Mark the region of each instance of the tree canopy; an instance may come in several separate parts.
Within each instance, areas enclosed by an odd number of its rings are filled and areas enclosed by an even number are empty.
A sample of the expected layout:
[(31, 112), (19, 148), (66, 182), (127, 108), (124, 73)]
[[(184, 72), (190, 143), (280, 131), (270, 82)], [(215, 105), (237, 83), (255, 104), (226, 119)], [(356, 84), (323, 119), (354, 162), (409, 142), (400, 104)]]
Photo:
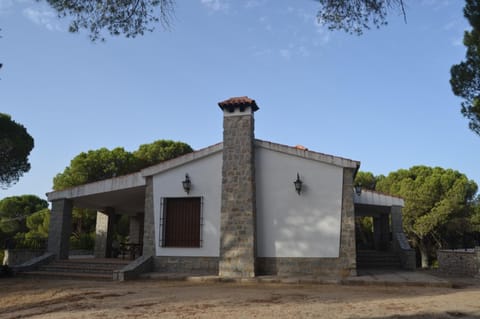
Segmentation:
[[(71, 0), (45, 0), (57, 13), (59, 17), (70, 18), (69, 32), (77, 32), (83, 29), (88, 31), (92, 41), (103, 40), (105, 33), (112, 35), (123, 35), (130, 38), (142, 35), (147, 31), (153, 31), (159, 22), (164, 28), (168, 28), (174, 15), (175, 0), (133, 0), (111, 1), (102, 0), (98, 1), (88, 0), (83, 1)], [(405, 18), (405, 13), (403, 0), (317, 0), (320, 8), (317, 14), (318, 21), (327, 26), (331, 30), (343, 30), (350, 33), (359, 34), (373, 26), (380, 27), (388, 23), (386, 19), (389, 10), (398, 10), (402, 12)]]
[(55, 190), (59, 190), (74, 186), (105, 179), (134, 172), (138, 169), (138, 164), (132, 153), (128, 152), (122, 148), (120, 147), (111, 150), (104, 148), (83, 152), (76, 156), (72, 159), (69, 166), (61, 173), (57, 174), (54, 178), (53, 182)]
[(0, 232), (8, 235), (9, 234), (11, 235), (17, 232), (24, 231), (26, 230), (26, 219), (34, 213), (48, 207), (48, 202), (34, 195), (23, 195), (21, 196), (13, 196), (4, 198), (0, 202)]
[(31, 239), (31, 240), (39, 238), (48, 238), (49, 225), (50, 219), (50, 211), (47, 207), (34, 213), (27, 217), (26, 221), (26, 225), (29, 230), (25, 235), (25, 239)]
[(466, 53), (465, 60), (451, 67), (451, 77), (450, 82), (453, 93), (463, 99), (461, 106), (461, 112), (465, 117), (469, 119), (469, 128), (480, 136), (480, 0), (466, 0), (466, 4), (464, 8), (464, 15), (472, 28), (470, 31), (465, 31), (464, 35), (463, 42), (467, 49)]
[(167, 140), (159, 140), (149, 144), (141, 145), (137, 151), (129, 152), (120, 147), (111, 150), (104, 148), (81, 153), (72, 159), (69, 166), (61, 173), (57, 174), (54, 178), (53, 183), (53, 190), (61, 190), (66, 188), (135, 172), (141, 169), (184, 154), (191, 152), (192, 148), (186, 143)]
[(403, 226), (407, 235), (420, 250), (422, 257), (422, 266), (426, 267), (429, 263), (429, 259), (434, 253), (437, 248), (446, 245), (445, 239), (454, 219), (471, 216), (472, 212), (471, 206), (477, 189), (477, 184), (458, 171), (437, 167), (415, 166), (407, 170), (403, 169), (391, 173), (377, 182), (376, 190), (404, 198), (405, 204), (403, 211)]
[(139, 149), (133, 153), (133, 156), (138, 159), (140, 168), (142, 168), (154, 165), (163, 161), (174, 158), (179, 156), (193, 151), (191, 147), (188, 144), (180, 142), (175, 142), (168, 140), (159, 140), (152, 143), (140, 145)]
[(34, 146), (34, 140), (28, 133), (24, 126), (12, 120), (10, 116), (6, 114), (0, 113), (0, 188), (6, 188), (18, 181), (22, 175), (30, 170), (30, 164), (28, 160), (29, 155)]
[(77, 32), (81, 29), (87, 29), (93, 41), (103, 38), (102, 32), (106, 31), (111, 35), (118, 35), (122, 34), (127, 37), (135, 37), (139, 35), (143, 35), (145, 31), (151, 31), (155, 28), (153, 25), (159, 22), (164, 26), (168, 26), (174, 9), (174, 0), (133, 0), (111, 1), (102, 0), (98, 1), (87, 0), (83, 1), (65, 0), (45, 0), (57, 12), (60, 17), (69, 17), (72, 19), (69, 27), (69, 32)]
[(403, 0), (317, 0), (320, 4), (320, 9), (317, 15), (319, 22), (325, 25), (331, 30), (342, 30), (354, 34), (361, 35), (364, 30), (369, 30), (372, 25), (378, 28), (387, 24), (387, 14), (389, 10), (397, 10), (401, 11), (406, 21), (406, 15)]
[(370, 190), (375, 190), (376, 186), (378, 180), (385, 177), (382, 175), (378, 176), (374, 176), (374, 174), (370, 172), (359, 171), (356, 176), (354, 181), (355, 185), (359, 185), (363, 187), (362, 188)]

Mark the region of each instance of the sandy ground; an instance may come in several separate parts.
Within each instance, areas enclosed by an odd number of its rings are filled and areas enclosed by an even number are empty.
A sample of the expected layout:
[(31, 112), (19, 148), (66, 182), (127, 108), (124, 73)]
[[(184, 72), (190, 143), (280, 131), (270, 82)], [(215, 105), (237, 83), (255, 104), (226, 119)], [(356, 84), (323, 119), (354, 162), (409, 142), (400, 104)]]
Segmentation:
[(470, 286), (457, 289), (449, 288), (350, 286), (328, 285), (262, 284), (169, 282), (165, 281), (103, 282), (9, 278), (0, 280), (0, 318), (191, 318), (393, 318), (480, 318), (480, 285)]

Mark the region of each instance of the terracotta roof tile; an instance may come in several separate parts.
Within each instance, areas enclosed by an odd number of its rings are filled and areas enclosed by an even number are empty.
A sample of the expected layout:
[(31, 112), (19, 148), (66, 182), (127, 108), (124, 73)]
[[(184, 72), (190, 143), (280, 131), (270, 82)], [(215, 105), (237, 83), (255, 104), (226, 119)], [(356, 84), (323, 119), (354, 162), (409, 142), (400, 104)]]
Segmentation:
[(308, 148), (304, 147), (306, 146), (300, 145), (296, 145), (295, 148), (301, 150), (308, 151)]
[(218, 103), (219, 107), (223, 110), (226, 109), (231, 112), (233, 112), (233, 109), (237, 106), (241, 108), (241, 109), (249, 106), (252, 107), (252, 111), (256, 112), (259, 108), (254, 100), (246, 96), (241, 96), (243, 97), (233, 97), (224, 101)]

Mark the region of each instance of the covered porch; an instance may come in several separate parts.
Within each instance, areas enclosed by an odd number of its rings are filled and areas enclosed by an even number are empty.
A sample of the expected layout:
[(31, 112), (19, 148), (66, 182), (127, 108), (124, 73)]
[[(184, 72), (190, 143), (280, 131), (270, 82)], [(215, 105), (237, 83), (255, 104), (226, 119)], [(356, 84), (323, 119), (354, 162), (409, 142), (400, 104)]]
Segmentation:
[[(383, 267), (396, 267), (393, 261), (398, 260), (398, 265), (405, 269), (415, 269), (415, 252), (410, 246), (403, 230), (402, 219), (402, 210), (404, 203), (402, 198), (384, 194), (369, 190), (361, 190), (363, 191), (354, 193), (356, 246), (357, 258), (357, 266)], [(365, 224), (371, 229), (371, 232), (364, 232)], [(365, 223), (365, 218), (369, 219)]]
[[(142, 255), (143, 248), (145, 193), (146, 185), (144, 177), (139, 172), (127, 175), (78, 186), (64, 190), (47, 193), (48, 200), (52, 203), (47, 251), (54, 254), (56, 259), (68, 259), (70, 254), (69, 242), (72, 231), (72, 211), (74, 207), (90, 209), (96, 211), (96, 220), (94, 258), (113, 258), (118, 256), (119, 252), (123, 252), (123, 257), (133, 259)], [(128, 216), (129, 226), (128, 242), (121, 243), (114, 239), (114, 227), (118, 219), (122, 215)]]

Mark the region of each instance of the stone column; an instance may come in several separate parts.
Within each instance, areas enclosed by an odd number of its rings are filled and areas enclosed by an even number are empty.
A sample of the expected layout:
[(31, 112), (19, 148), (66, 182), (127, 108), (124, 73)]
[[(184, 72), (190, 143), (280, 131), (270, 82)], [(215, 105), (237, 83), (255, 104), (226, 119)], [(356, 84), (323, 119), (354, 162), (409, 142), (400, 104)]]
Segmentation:
[(96, 226), (95, 248), (94, 251), (95, 258), (112, 258), (112, 244), (114, 232), (115, 218), (115, 212), (113, 208), (107, 208), (103, 211), (97, 211)]
[(49, 233), (47, 251), (55, 254), (55, 259), (68, 259), (69, 255), (69, 242), (72, 230), (72, 214), (73, 204), (72, 200), (66, 199), (52, 201), (52, 205), (49, 229)]
[(380, 217), (380, 250), (388, 250), (390, 245), (390, 234), (389, 215), (387, 214), (381, 214)]
[(144, 215), (139, 213), (138, 215), (132, 216), (129, 217), (129, 239), (130, 243), (141, 244), (143, 241), (143, 231), (144, 223), (143, 218), (144, 220)]
[(400, 206), (392, 206), (390, 212), (391, 210), (391, 222), (392, 232), (395, 237), (396, 232), (397, 233), (402, 233), (403, 231), (402, 212), (402, 207)]
[(355, 230), (355, 214), (353, 196), (354, 196), (353, 192), (354, 169), (350, 168), (344, 168), (343, 171), (342, 207), (341, 218), (340, 252), (340, 267), (343, 269), (339, 269), (341, 277), (354, 276), (357, 274), (356, 269), (356, 253)]
[(224, 113), (223, 153), (222, 180), (220, 242), (219, 275), (223, 277), (255, 277), (256, 239), (255, 229), (256, 213), (254, 138), (254, 119), (253, 114), (258, 108), (254, 100), (244, 97), (228, 99), (218, 104)]
[(155, 249), (156, 245), (155, 240), (154, 212), (153, 191), (153, 178), (150, 176), (146, 177), (145, 202), (144, 221), (143, 244), (143, 256), (155, 256)]
[(381, 230), (381, 218), (378, 216), (374, 217), (373, 218), (373, 227), (374, 243), (374, 247), (376, 250), (380, 250), (381, 248), (381, 241), (382, 237)]

